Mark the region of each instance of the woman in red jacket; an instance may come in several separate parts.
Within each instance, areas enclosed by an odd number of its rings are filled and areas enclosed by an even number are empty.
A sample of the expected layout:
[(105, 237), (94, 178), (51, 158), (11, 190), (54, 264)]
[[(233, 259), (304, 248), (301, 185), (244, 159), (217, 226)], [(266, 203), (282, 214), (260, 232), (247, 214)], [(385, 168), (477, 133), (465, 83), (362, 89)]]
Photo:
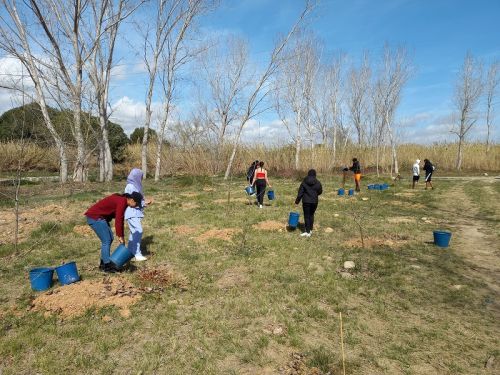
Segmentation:
[(87, 218), (87, 222), (97, 235), (101, 241), (101, 260), (99, 268), (105, 272), (116, 272), (117, 268), (110, 260), (110, 249), (113, 238), (113, 234), (109, 223), (114, 217), (115, 221), (115, 231), (120, 243), (124, 245), (124, 215), (126, 207), (140, 207), (143, 199), (142, 195), (137, 192), (130, 194), (114, 194), (99, 201), (89, 208), (84, 214)]

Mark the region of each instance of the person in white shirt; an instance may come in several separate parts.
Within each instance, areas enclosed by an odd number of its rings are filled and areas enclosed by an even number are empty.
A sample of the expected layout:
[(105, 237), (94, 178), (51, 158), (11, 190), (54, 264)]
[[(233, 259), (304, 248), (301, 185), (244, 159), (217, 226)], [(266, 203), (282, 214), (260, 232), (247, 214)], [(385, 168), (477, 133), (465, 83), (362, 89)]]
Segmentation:
[(418, 183), (420, 175), (420, 167), (419, 165), (420, 161), (418, 158), (415, 162), (415, 163), (413, 166), (413, 176), (412, 185), (412, 189), (414, 189), (416, 184)]

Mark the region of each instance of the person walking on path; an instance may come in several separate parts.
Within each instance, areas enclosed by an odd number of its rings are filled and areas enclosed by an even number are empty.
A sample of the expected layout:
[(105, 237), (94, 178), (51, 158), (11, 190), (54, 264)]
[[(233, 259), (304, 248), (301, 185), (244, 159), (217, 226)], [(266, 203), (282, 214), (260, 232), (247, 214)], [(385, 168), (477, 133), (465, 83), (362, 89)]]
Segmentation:
[(143, 185), (142, 187), (143, 171), (135, 167), (129, 174), (127, 178), (127, 184), (124, 193), (131, 194), (135, 192), (140, 193), (143, 197), (141, 204), (135, 207), (127, 207), (125, 211), (125, 219), (127, 222), (130, 232), (128, 246), (129, 251), (134, 255), (133, 261), (144, 261), (148, 259), (141, 253), (141, 243), (143, 234), (142, 221), (144, 214), (144, 207), (151, 204), (153, 200), (146, 200), (143, 193)]
[(420, 177), (420, 161), (421, 160), (417, 159), (414, 164), (412, 169), (413, 173), (412, 185), (412, 189), (415, 189), (415, 185), (419, 183), (418, 182)]
[(247, 176), (246, 176), (249, 186), (252, 186), (253, 184), (255, 171), (259, 164), (259, 162), (260, 161), (256, 160), (253, 162), (252, 163), (247, 172)]
[(429, 185), (433, 190), (432, 182), (431, 179), (432, 179), (432, 175), (435, 168), (431, 162), (427, 159), (424, 159), (424, 164), (423, 168), (425, 172), (425, 187), (426, 191)]
[(105, 272), (114, 272), (118, 271), (117, 267), (110, 261), (110, 249), (113, 238), (113, 233), (110, 227), (110, 221), (115, 218), (115, 231), (120, 243), (125, 245), (124, 234), (124, 216), (126, 208), (140, 206), (142, 202), (143, 198), (141, 194), (136, 191), (131, 194), (114, 194), (99, 201), (90, 207), (84, 214), (86, 216), (88, 225), (91, 227), (101, 241), (101, 260), (99, 268)]
[(256, 187), (257, 196), (257, 200), (259, 208), (263, 208), (263, 200), (267, 184), (271, 189), (272, 187), (268, 179), (268, 175), (267, 170), (263, 168), (265, 163), (261, 160), (257, 169), (256, 167), (253, 179), (253, 183)]
[(313, 169), (309, 170), (307, 175), (302, 182), (299, 188), (297, 197), (294, 204), (299, 204), (302, 199), (303, 210), (305, 223), (305, 231), (300, 235), (303, 237), (311, 237), (314, 223), (314, 215), (318, 205), (319, 197), (322, 193), (322, 186), (320, 182), (316, 177), (316, 171)]
[(353, 161), (353, 165), (349, 168), (354, 174), (354, 177), (356, 188), (355, 188), (357, 192), (360, 192), (360, 185), (361, 173), (361, 169), (360, 164), (357, 158), (353, 158), (352, 161)]

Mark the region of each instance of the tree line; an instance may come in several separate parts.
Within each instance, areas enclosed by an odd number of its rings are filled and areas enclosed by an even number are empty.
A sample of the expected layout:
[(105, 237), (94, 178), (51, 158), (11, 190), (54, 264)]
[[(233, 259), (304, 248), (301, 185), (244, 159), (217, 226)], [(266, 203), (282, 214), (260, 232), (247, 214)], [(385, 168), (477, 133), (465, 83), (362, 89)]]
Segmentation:
[[(405, 87), (416, 71), (407, 48), (385, 45), (379, 58), (373, 59), (367, 51), (360, 62), (352, 61), (348, 55), (339, 53), (327, 60), (324, 55), (325, 46), (308, 30), (307, 21), (315, 6), (313, 1), (307, 0), (286, 34), (275, 37), (276, 42), (261, 64), (251, 61), (247, 40), (234, 36), (212, 39), (200, 37), (198, 26), (203, 17), (218, 8), (218, 0), (0, 0), (3, 9), (0, 13), (0, 50), (20, 63), (29, 80), (15, 78), (1, 86), (27, 96), (38, 106), (47, 135), (58, 150), (61, 182), (68, 179), (68, 147), (76, 148), (72, 179), (81, 182), (87, 180), (90, 154), (98, 155), (100, 181), (110, 181), (113, 176), (113, 153), (109, 136), (113, 126), (109, 119), (112, 114), (109, 95), (112, 71), (115, 66), (117, 38), (124, 32), (124, 23), (135, 31), (141, 41), (133, 48), (141, 56), (146, 74), (145, 120), (133, 133), (141, 144), (141, 163), (144, 174), (160, 178), (166, 137), (183, 148), (209, 144), (217, 163), (214, 173), (224, 172), (225, 178), (229, 177), (245, 129), (254, 124), (253, 120), (265, 111), (275, 111), (294, 144), (296, 169), (300, 168), (300, 152), (305, 147), (313, 149), (318, 142), (332, 148), (332, 167), (336, 162), (337, 149), (351, 143), (375, 148), (378, 172), (381, 150), (390, 147), (394, 171), (398, 173), (398, 130), (402, 121), (395, 116)], [(462, 144), (483, 113), (480, 108), (484, 101), (488, 133), (487, 146), (491, 143), (490, 135), (494, 126), (494, 109), (499, 79), (497, 62), (490, 63), (487, 74), (483, 75), (484, 66), (468, 54), (456, 82), (455, 102), (457, 117), (452, 130), (458, 138), (457, 169), (461, 168)], [(178, 106), (187, 80), (194, 82), (193, 108), (187, 116), (181, 118)], [(55, 121), (50, 111), (57, 106), (65, 115), (64, 127)], [(85, 117), (93, 113), (91, 138)], [(147, 156), (154, 159), (154, 172), (148, 170)], [(221, 151), (227, 147), (231, 148), (228, 160), (224, 160)], [(160, 108), (154, 108), (153, 98), (159, 99)]]

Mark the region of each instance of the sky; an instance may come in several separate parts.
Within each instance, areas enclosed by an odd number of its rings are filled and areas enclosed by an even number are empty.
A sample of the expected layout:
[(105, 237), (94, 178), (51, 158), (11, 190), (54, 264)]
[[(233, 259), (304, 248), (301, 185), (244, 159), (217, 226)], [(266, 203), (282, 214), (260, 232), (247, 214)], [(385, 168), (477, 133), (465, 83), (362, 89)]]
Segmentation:
[[(364, 51), (369, 51), (372, 59), (376, 61), (385, 43), (394, 46), (404, 46), (409, 52), (415, 68), (414, 74), (403, 90), (401, 103), (398, 109), (397, 120), (405, 125), (400, 134), (400, 141), (424, 143), (456, 140), (449, 130), (453, 108), (452, 96), (457, 74), (467, 52), (489, 64), (495, 59), (500, 60), (500, 0), (321, 0), (306, 25), (323, 43), (325, 59), (341, 51), (349, 56), (350, 61), (358, 61)], [(257, 65), (265, 62), (278, 36), (286, 34), (303, 8), (303, 0), (222, 0), (219, 9), (201, 18), (198, 32), (207, 35), (236, 35), (249, 41), (251, 58)], [(125, 25), (117, 50), (117, 65), (111, 86), (111, 105), (113, 109), (113, 120), (119, 122), (129, 134), (134, 128), (142, 125), (145, 109), (146, 76), (140, 55), (133, 52), (132, 44), (139, 39), (136, 29), (130, 25)], [(284, 142), (291, 141), (273, 111), (268, 111), (247, 125), (244, 136), (246, 140), (264, 139)], [(0, 89), (0, 113), (11, 108), (14, 101), (10, 92)], [(16, 70), (16, 65), (7, 59), (0, 57), (0, 76)], [(471, 138), (484, 140), (486, 131), (483, 121), (479, 121)], [(496, 142), (500, 142), (500, 99), (497, 98), (496, 130), (493, 136)], [(178, 108), (190, 108), (189, 98), (192, 93), (187, 90), (180, 96)]]

